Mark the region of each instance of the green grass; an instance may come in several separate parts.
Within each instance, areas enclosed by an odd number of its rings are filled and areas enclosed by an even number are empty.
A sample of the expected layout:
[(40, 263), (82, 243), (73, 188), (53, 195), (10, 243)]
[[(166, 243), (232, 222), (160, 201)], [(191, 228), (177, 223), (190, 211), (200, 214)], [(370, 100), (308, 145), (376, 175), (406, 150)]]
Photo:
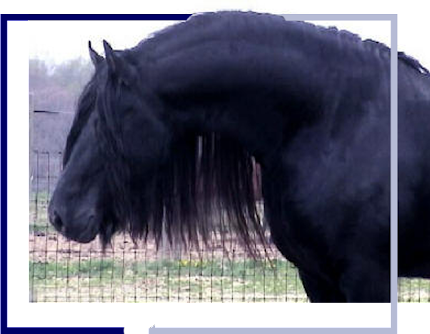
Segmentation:
[(83, 261), (66, 261), (54, 263), (36, 262), (29, 262), (30, 285), (33, 301), (135, 301), (140, 302), (151, 301), (228, 302), (253, 301), (257, 302), (272, 301), (307, 301), (306, 296), (295, 269), (285, 261), (275, 261), (271, 264), (267, 261), (241, 260), (236, 261), (216, 260), (212, 261), (204, 260), (171, 260), (149, 261), (141, 263), (116, 261), (112, 259), (103, 259), (91, 260), (87, 259)]
[[(277, 260), (271, 264), (267, 261), (242, 260), (232, 261), (217, 259), (213, 261), (205, 260), (167, 260), (135, 262), (110, 259), (87, 259), (79, 261), (39, 262), (29, 261), (30, 286), (33, 293), (33, 301), (72, 301), (110, 302), (114, 301), (129, 302), (176, 301), (199, 302), (226, 302), (303, 301), (307, 300), (306, 296), (296, 271), (289, 263), (283, 260)], [(430, 281), (421, 279), (400, 279), (398, 288), (399, 302), (430, 302)]]

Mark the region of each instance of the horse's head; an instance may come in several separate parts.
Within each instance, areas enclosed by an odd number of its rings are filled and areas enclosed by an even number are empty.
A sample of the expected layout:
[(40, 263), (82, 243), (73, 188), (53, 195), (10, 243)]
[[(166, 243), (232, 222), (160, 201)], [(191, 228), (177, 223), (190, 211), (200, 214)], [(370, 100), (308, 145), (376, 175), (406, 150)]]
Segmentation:
[[(150, 211), (149, 206), (154, 205), (156, 182), (154, 175), (165, 150), (168, 139), (166, 128), (160, 121), (158, 115), (150, 112), (151, 108), (145, 101), (150, 99), (150, 91), (147, 97), (138, 75), (137, 68), (124, 52), (113, 51), (108, 43), (104, 42), (106, 58), (101, 57), (90, 47), (90, 55), (95, 68), (94, 76), (84, 90), (79, 100), (77, 113), (67, 140), (63, 164), (63, 170), (49, 205), (49, 219), (56, 229), (67, 237), (80, 242), (90, 242), (100, 233), (103, 242), (108, 243), (114, 231), (129, 231), (135, 238), (143, 235), (146, 229), (135, 221), (147, 220), (148, 217), (141, 217)], [(139, 214), (135, 213), (139, 206)]]

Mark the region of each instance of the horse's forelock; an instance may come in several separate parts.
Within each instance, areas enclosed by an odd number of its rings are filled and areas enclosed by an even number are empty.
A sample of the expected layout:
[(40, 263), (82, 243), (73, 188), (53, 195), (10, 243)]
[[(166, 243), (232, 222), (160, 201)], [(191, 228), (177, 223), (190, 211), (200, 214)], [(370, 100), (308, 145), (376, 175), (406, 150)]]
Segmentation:
[(63, 157), (63, 167), (67, 164), (74, 146), (82, 130), (87, 124), (89, 118), (95, 108), (95, 104), (97, 92), (96, 86), (96, 80), (95, 75), (91, 79), (87, 84), (81, 94), (78, 100), (76, 113), (74, 117), (70, 131), (66, 142), (66, 146)]

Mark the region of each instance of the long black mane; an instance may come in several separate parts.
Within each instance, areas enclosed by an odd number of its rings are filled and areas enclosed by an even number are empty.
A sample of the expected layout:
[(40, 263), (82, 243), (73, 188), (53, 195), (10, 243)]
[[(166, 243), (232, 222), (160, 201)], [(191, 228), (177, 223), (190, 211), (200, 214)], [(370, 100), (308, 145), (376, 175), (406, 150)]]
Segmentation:
[(237, 232), (239, 239), (252, 255), (256, 256), (260, 254), (259, 243), (266, 249), (267, 245), (262, 222), (262, 212), (257, 206), (257, 199), (261, 197), (255, 179), (258, 175), (256, 161), (241, 145), (234, 140), (216, 133), (189, 133), (178, 135), (165, 154), (165, 158), (154, 165), (149, 178), (137, 180), (131, 171), (132, 163), (123, 158), (124, 145), (121, 130), (121, 113), (116, 110), (114, 101), (120, 93), (112, 80), (96, 73), (86, 87), (80, 99), (76, 116), (67, 143), (64, 162), (66, 164), (79, 134), (87, 122), (92, 112), (96, 112), (98, 121), (96, 132), (99, 149), (103, 157), (107, 175), (106, 180), (113, 206), (110, 215), (106, 215), (100, 231), (101, 241), (105, 247), (109, 243), (113, 234), (118, 231), (128, 232), (133, 240), (145, 239), (149, 236), (154, 237), (158, 246), (165, 232), (171, 244), (181, 244), (198, 247), (202, 241), (206, 246), (219, 232), (223, 244), (226, 232)]

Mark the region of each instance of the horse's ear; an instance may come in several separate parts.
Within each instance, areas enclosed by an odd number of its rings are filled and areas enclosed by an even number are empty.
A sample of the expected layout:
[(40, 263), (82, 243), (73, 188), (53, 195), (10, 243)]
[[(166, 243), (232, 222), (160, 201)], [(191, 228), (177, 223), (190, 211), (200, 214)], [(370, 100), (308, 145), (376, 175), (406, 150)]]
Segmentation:
[(91, 41), (89, 41), (88, 44), (90, 57), (92, 62), (95, 67), (99, 67), (97, 66), (105, 59), (97, 53), (92, 47), (91, 45)]
[(115, 53), (115, 52), (107, 41), (103, 40), (103, 44), (105, 52), (106, 59), (108, 67), (109, 73), (117, 78), (124, 83), (129, 85), (132, 81), (135, 73), (133, 65), (129, 64), (122, 56)]

